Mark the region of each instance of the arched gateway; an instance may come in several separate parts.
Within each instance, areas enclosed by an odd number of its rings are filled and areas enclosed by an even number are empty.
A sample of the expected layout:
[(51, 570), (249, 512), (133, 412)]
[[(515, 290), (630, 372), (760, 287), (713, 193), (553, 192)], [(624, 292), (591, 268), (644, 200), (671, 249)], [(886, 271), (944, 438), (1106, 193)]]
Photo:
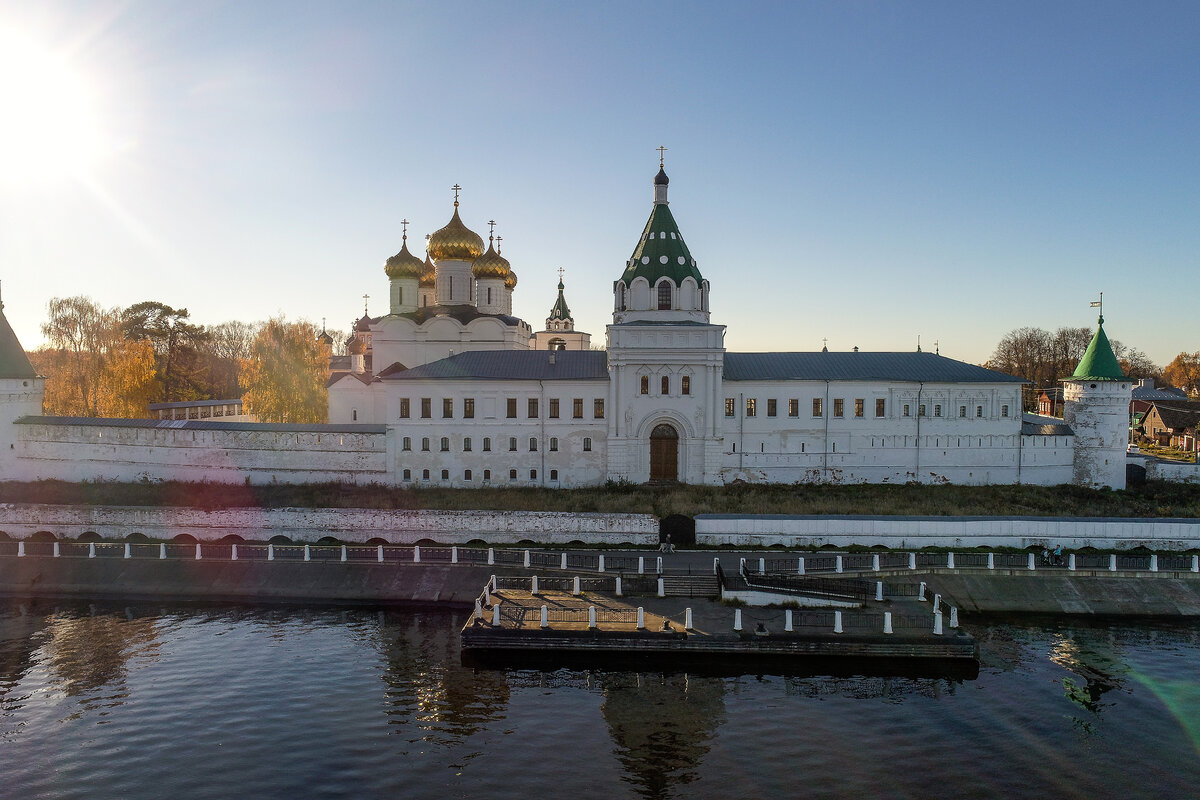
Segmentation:
[(679, 480), (678, 469), (678, 460), (679, 438), (678, 433), (674, 427), (666, 423), (657, 425), (652, 431), (650, 438), (650, 481), (655, 482), (673, 482)]

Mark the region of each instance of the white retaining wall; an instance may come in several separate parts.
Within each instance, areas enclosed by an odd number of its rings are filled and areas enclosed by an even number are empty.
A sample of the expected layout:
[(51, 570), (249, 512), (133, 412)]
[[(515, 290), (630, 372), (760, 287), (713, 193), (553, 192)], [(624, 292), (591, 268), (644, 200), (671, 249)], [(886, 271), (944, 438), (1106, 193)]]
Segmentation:
[(398, 544), (428, 539), (447, 544), (464, 544), (476, 538), (491, 543), (515, 543), (522, 540), (560, 544), (578, 540), (588, 543), (655, 545), (658, 541), (658, 520), (651, 515), (542, 512), (386, 510), (358, 509), (275, 509), (241, 508), (214, 510), (174, 507), (85, 506), (2, 504), (0, 508), (0, 530), (13, 539), (26, 539), (40, 531), (48, 531), (61, 540), (93, 532), (107, 539), (120, 539), (137, 532), (153, 539), (169, 540), (183, 533), (202, 541), (214, 541), (231, 534), (250, 540), (264, 541), (279, 534), (299, 542), (314, 542), (329, 535), (348, 542), (363, 542), (376, 537)]
[(1144, 545), (1153, 549), (1180, 550), (1200, 547), (1200, 519), (1139, 519), (1002, 517), (929, 517), (733, 515), (697, 515), (696, 520), (696, 538), (698, 544), (756, 548), (774, 545), (801, 547), (876, 545), (902, 549), (915, 549), (927, 546), (971, 548), (976, 547), (1024, 547), (1060, 544), (1065, 547), (1130, 548)]
[(1200, 465), (1192, 463), (1173, 462), (1147, 459), (1145, 464), (1148, 479), (1188, 483), (1200, 483)]

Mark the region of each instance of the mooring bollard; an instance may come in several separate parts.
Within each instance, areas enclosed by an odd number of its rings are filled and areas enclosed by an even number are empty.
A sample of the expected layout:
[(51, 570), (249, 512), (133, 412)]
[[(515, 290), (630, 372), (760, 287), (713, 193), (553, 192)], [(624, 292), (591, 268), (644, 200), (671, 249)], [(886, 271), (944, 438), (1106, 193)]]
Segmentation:
[[(268, 544), (268, 548), (267, 561), (273, 561), (275, 557), (273, 544)], [(164, 551), (161, 557), (165, 558), (165, 545), (164, 547)]]
[(572, 594), (575, 596), (579, 596), (581, 593), (581, 587), (580, 580), (579, 576), (574, 576), (573, 581)]
[(1029, 571), (1035, 571), (1036, 568), (1035, 563), (1035, 557), (1033, 553), (1028, 553), (1027, 567)]
[(1158, 558), (1157, 554), (1152, 554), (1150, 557), (1150, 572), (1158, 572)]
[(893, 629), (892, 612), (885, 610), (884, 615), (883, 630), (884, 634), (893, 634)]
[(604, 554), (602, 553), (598, 555), (598, 572), (602, 573), (605, 572), (605, 561)]
[(130, 543), (125, 543), (124, 548), (124, 553), (123, 557), (126, 559), (131, 559), (131, 547)]
[(384, 559), (384, 548), (382, 544), (377, 546), (377, 563), (383, 563)]
[(638, 574), (644, 574), (645, 571), (644, 566), (644, 557), (640, 556), (638, 558)]
[(955, 563), (954, 552), (947, 553), (947, 569), (955, 569)]
[(536, 596), (538, 593), (538, 577), (535, 575), (531, 577), (531, 594)]
[(1109, 571), (1114, 573), (1117, 569), (1117, 557), (1115, 553), (1110, 555), (1109, 564)]
[(661, 598), (665, 596), (665, 591), (664, 580), (661, 576), (657, 580), (657, 596)]
[(639, 606), (637, 609), (637, 630), (645, 630), (644, 608)]
[(347, 546), (343, 544), (340, 551), (340, 559), (342, 562), (346, 562), (348, 557)]
[(494, 548), (489, 547), (488, 552), (487, 565), (494, 565), (495, 559)]
[(784, 628), (785, 632), (793, 632), (794, 629), (793, 624), (793, 613), (791, 609), (785, 609), (785, 623)]
[(843, 558), (840, 554), (836, 556), (835, 565), (835, 573), (843, 573)]
[(1076, 554), (1072, 553), (1068, 555), (1068, 571), (1076, 571)]
[(995, 561), (993, 553), (988, 553), (987, 567), (990, 571), (995, 569)]
[(25, 557), (25, 543), (23, 540), (18, 542), (18, 548), (17, 557)]
[(303, 550), (303, 560), (307, 562), (311, 560), (311, 552), (309, 544), (305, 544)]
[(843, 619), (841, 611), (834, 611), (834, 632), (839, 634), (844, 632), (843, 627)]
[(493, 605), (492, 610), (492, 626), (497, 628), (500, 624), (500, 605), (502, 605), (498, 602)]
[(688, 606), (685, 610), (685, 630), (693, 630), (693, 624), (692, 609)]
[(588, 616), (589, 620), (588, 625), (589, 629), (597, 629), (597, 620), (596, 607), (592, 604), (589, 608)]
[(567, 553), (563, 552), (561, 555), (560, 564), (560, 569), (565, 570), (568, 568)]
[(951, 629), (955, 629), (959, 627), (958, 618), (958, 611), (957, 607), (950, 606), (950, 613), (949, 626)]
[[(420, 545), (413, 545), (413, 562), (417, 563), (421, 561)], [(528, 564), (525, 565), (528, 566)]]
[[(160, 543), (159, 556), (159, 560), (166, 559), (167, 556), (165, 543)], [(58, 554), (58, 548), (56, 542), (55, 549), (55, 556), (59, 555)]]
[(760, 574), (766, 574), (765, 563), (765, 558), (761, 557), (758, 559), (759, 563), (758, 570)]
[(916, 556), (915, 552), (910, 552), (908, 555), (909, 570), (917, 570)]
[(880, 571), (880, 558), (878, 554), (872, 554), (872, 571), (876, 572)]
[(934, 620), (933, 635), (943, 635), (943, 614), (939, 611), (934, 611)]
[(743, 630), (742, 625), (742, 615), (740, 607), (739, 609), (735, 609), (734, 621), (733, 630), (736, 632), (740, 632)]
[(234, 561), (238, 560), (238, 547), (236, 543), (232, 544), (231, 551), (231, 560)]
[(615, 579), (615, 596), (619, 597), (623, 596), (622, 587), (622, 578), (618, 575)]
[(526, 549), (524, 552), (523, 566), (528, 569), (531, 565), (531, 560), (530, 551)]
[(541, 605), (541, 610), (540, 627), (544, 629), (549, 628), (548, 621), (548, 607), (545, 605)]
[(451, 552), (451, 563), (454, 564), (458, 563), (458, 550), (456, 545), (452, 545)]
[(96, 552), (95, 543), (89, 543), (89, 553), (88, 558), (96, 558)]
[(884, 584), (882, 580), (876, 582), (876, 586), (875, 599), (878, 602), (882, 602), (884, 598)]
[(923, 580), (919, 585), (919, 589), (918, 600), (922, 602), (926, 601), (926, 584)]
[(934, 594), (933, 604), (932, 608), (935, 613), (939, 611), (941, 604), (941, 596), (939, 592)]
[(57, 540), (53, 544), (53, 557), (57, 558), (61, 556), (60, 544)]
[(803, 557), (798, 557), (797, 572), (798, 575), (805, 575), (805, 561)]

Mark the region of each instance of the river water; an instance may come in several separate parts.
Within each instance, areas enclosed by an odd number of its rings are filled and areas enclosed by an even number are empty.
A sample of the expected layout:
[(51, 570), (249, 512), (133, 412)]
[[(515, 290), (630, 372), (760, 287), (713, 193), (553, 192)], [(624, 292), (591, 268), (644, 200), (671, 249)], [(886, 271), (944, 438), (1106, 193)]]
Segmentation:
[(681, 798), (886, 797), (1200, 797), (1200, 635), (1195, 626), (1148, 623), (1093, 626), (1052, 621), (966, 625), (980, 641), (983, 658), (978, 677), (780, 676), (470, 669), (461, 665), (457, 637), (462, 613), (357, 609), (220, 607), (0, 602), (0, 796), (7, 798), (362, 798), (385, 797)]

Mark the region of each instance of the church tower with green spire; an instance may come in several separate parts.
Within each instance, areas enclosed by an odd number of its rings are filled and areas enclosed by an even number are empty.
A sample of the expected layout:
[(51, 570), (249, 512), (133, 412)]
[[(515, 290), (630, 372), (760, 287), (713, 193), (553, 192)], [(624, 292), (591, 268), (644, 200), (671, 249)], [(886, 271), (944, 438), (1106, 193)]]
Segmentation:
[(590, 334), (575, 329), (575, 324), (564, 294), (563, 271), (560, 267), (557, 298), (546, 320), (546, 330), (535, 333), (532, 340), (532, 350), (590, 350)]
[(1103, 327), (1104, 319), (1101, 311), (1096, 331), (1071, 378), (1064, 381), (1064, 420), (1074, 432), (1073, 484), (1098, 488), (1124, 489), (1126, 485), (1126, 457), (1129, 427), (1129, 411), (1132, 392), (1132, 382), (1124, 375)]

